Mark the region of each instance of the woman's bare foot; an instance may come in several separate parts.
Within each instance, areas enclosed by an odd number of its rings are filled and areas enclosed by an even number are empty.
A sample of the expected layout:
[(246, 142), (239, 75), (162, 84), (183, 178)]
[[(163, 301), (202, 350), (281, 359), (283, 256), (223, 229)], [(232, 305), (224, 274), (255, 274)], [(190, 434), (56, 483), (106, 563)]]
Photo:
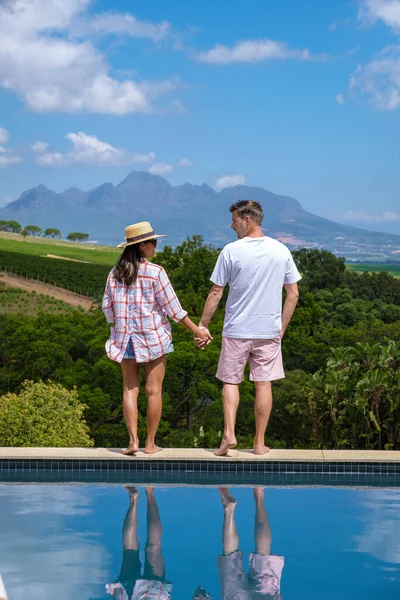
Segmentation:
[(219, 490), (221, 498), (222, 503), (225, 509), (230, 505), (233, 509), (236, 505), (237, 501), (230, 493), (229, 488), (219, 488)]
[(269, 452), (270, 450), (271, 449), (263, 444), (261, 445), (255, 445), (254, 450), (254, 454), (257, 455), (263, 455)]
[(234, 448), (237, 444), (236, 438), (226, 438), (224, 436), (221, 442), (220, 448), (214, 452), (215, 457), (216, 456), (227, 456), (228, 454), (229, 449)]
[(137, 453), (139, 449), (139, 442), (137, 441), (135, 442), (130, 442), (129, 446), (126, 449), (122, 450), (122, 454), (127, 455), (133, 455)]
[(153, 454), (159, 452), (163, 450), (163, 448), (159, 447), (155, 444), (154, 443), (150, 444), (146, 443), (146, 445), (144, 451), (145, 454)]
[(264, 487), (255, 487), (253, 491), (254, 496), (255, 500), (262, 501), (264, 500)]

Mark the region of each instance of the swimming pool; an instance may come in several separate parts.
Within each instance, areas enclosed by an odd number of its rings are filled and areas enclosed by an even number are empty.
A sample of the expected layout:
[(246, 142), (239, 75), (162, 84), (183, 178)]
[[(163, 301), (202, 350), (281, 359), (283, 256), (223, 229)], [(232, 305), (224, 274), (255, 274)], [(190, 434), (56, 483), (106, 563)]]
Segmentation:
[[(79, 600), (124, 599), (122, 584), (129, 593), (134, 589), (134, 598), (169, 598), (180, 600), (196, 598), (225, 599), (278, 598), (279, 581), (282, 600), (344, 599), (359, 600), (398, 599), (400, 590), (400, 488), (262, 487), (140, 486), (105, 485), (91, 484), (74, 485), (0, 484), (0, 570), (10, 600), (35, 599)], [(150, 590), (155, 596), (142, 595)]]

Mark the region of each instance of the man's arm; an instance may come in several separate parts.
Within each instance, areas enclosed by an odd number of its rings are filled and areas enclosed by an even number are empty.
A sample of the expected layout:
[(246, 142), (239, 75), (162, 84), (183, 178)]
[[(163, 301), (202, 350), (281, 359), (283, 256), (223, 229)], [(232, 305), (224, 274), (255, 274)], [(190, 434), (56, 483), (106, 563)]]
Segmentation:
[(284, 305), (282, 313), (282, 324), (281, 339), (282, 339), (293, 314), (298, 301), (299, 295), (298, 286), (296, 282), (291, 284), (285, 284), (284, 286), (287, 294)]
[(202, 316), (199, 325), (201, 327), (208, 329), (209, 322), (210, 322), (214, 314), (223, 295), (224, 287), (219, 286), (214, 284), (211, 289), (209, 293), (204, 307)]

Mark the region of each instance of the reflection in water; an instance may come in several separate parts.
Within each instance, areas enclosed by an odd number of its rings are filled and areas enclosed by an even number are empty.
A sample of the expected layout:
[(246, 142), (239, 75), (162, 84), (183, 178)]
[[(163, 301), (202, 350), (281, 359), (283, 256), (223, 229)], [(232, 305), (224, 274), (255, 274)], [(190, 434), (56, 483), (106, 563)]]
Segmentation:
[[(217, 566), (221, 584), (221, 600), (281, 600), (280, 583), (284, 561), (283, 557), (271, 555), (271, 530), (264, 502), (264, 488), (254, 488), (255, 513), (254, 530), (255, 551), (250, 554), (248, 575), (243, 568), (243, 553), (239, 548), (239, 539), (235, 518), (236, 499), (232, 496), (228, 488), (219, 488), (220, 496), (224, 512), (222, 531), (223, 554), (217, 557)], [(162, 550), (162, 525), (153, 487), (146, 486), (147, 506), (147, 540), (145, 548), (145, 561), (143, 573), (139, 552), (138, 527), (138, 505), (139, 493), (135, 487), (126, 487), (129, 495), (129, 505), (122, 529), (123, 549), (123, 558), (119, 576), (116, 582), (106, 584), (106, 591), (117, 600), (140, 600), (144, 599), (167, 600), (171, 598), (172, 583), (166, 579), (166, 573)], [(208, 591), (200, 585), (193, 594), (193, 600), (212, 600)]]
[(147, 486), (146, 490), (147, 502), (147, 539), (145, 549), (145, 562), (143, 574), (139, 551), (137, 510), (139, 494), (135, 487), (126, 487), (129, 494), (129, 507), (124, 521), (122, 533), (123, 539), (123, 558), (119, 577), (117, 583), (106, 584), (106, 591), (117, 600), (127, 600), (131, 599), (138, 600), (144, 598), (162, 600), (167, 600), (171, 597), (172, 583), (166, 580), (166, 573), (161, 544), (162, 526), (153, 487)]
[(280, 582), (284, 561), (283, 557), (271, 555), (270, 551), (271, 545), (271, 531), (267, 513), (264, 504), (264, 488), (254, 488), (255, 512), (254, 532), (255, 550), (249, 557), (249, 568), (247, 576), (243, 567), (243, 552), (239, 550), (239, 537), (236, 526), (235, 515), (236, 501), (227, 488), (221, 488), (220, 492), (224, 513), (223, 530), (222, 534), (223, 554), (217, 558), (218, 570), (221, 582), (222, 600), (269, 599), (280, 599)]

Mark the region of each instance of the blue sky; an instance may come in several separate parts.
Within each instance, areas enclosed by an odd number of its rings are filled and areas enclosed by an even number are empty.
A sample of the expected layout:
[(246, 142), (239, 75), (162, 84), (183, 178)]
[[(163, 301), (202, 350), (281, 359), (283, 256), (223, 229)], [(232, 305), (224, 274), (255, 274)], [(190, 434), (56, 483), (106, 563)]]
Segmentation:
[(307, 210), (342, 222), (400, 233), (399, 170), (400, 80), (400, 0), (336, 0), (332, 3), (315, 0), (271, 0), (182, 2), (177, 0), (112, 0), (0, 0), (0, 206), (18, 197), (22, 191), (42, 183), (58, 192), (73, 185), (87, 190), (106, 181), (117, 183), (133, 169), (143, 169), (164, 175), (172, 184), (205, 182), (216, 188), (243, 182), (297, 198)]

